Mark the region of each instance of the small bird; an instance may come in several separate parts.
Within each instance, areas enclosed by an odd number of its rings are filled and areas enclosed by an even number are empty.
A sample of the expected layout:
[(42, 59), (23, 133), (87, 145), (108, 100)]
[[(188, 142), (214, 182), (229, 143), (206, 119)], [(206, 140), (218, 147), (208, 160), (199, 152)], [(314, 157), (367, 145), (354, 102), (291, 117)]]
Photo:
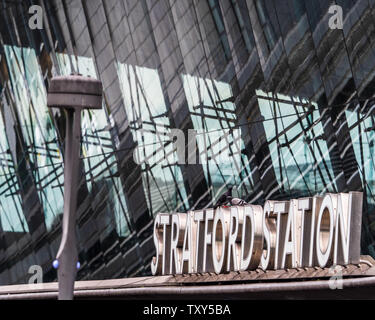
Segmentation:
[(247, 202), (241, 199), (237, 198), (233, 198), (230, 200), (230, 204), (236, 206), (243, 206), (248, 204)]
[(232, 188), (234, 187), (229, 187), (227, 191), (223, 194), (220, 197), (214, 206), (214, 210), (215, 209), (220, 206), (225, 205), (232, 199)]
[(233, 187), (229, 187), (227, 191), (223, 194), (220, 197), (214, 206), (214, 210), (215, 209), (220, 206), (231, 205), (235, 205), (242, 206), (247, 204), (244, 200), (237, 198), (233, 198), (232, 195), (232, 191)]

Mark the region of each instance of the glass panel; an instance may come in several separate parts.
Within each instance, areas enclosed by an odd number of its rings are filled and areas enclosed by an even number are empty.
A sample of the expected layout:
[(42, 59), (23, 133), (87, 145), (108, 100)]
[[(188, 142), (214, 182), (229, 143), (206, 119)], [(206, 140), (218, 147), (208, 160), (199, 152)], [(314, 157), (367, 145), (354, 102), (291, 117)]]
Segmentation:
[(358, 104), (355, 110), (346, 110), (345, 113), (350, 130), (351, 140), (355, 154), (356, 161), (359, 168), (361, 177), (367, 197), (368, 213), (370, 217), (371, 223), (368, 227), (369, 227), (373, 233), (375, 230), (375, 217), (374, 213), (375, 205), (375, 196), (374, 192), (375, 188), (375, 150), (374, 146), (375, 138), (375, 119), (374, 115), (371, 111), (374, 107), (371, 108), (369, 112), (360, 112)]
[[(105, 110), (105, 104), (102, 110), (84, 110), (82, 114), (82, 152), (88, 190), (92, 191), (94, 183), (101, 188), (106, 188), (108, 195), (106, 206), (108, 214), (106, 217), (109, 219), (114, 218), (117, 232), (119, 236), (125, 237), (130, 233), (129, 224), (128, 211), (120, 179), (118, 176), (118, 171), (114, 148), (109, 130), (110, 125)], [(91, 58), (78, 56), (69, 58), (67, 54), (57, 54), (57, 58), (62, 75), (68, 75), (72, 73), (71, 61), (75, 70), (84, 76), (88, 76), (97, 79), (94, 62)], [(96, 189), (95, 193), (99, 192)], [(108, 225), (111, 225), (110, 220)], [(109, 233), (112, 230), (108, 229)]]
[(57, 143), (57, 137), (53, 122), (50, 116), (46, 103), (46, 93), (38, 61), (34, 50), (29, 48), (21, 48), (5, 45), (4, 49), (10, 72), (10, 78), (14, 93), (14, 98), (17, 105), (17, 116), (20, 122), (23, 136), (27, 148), (24, 156), (33, 175), (36, 183), (40, 200), (43, 206), (46, 226), (49, 231), (57, 215), (63, 213), (63, 161)]
[(171, 127), (169, 119), (167, 115), (167, 109), (160, 82), (157, 70), (136, 66), (118, 63), (118, 74), (120, 81), (126, 111), (129, 121), (132, 134), (138, 146), (135, 150), (136, 163), (141, 164), (143, 185), (145, 193), (148, 197), (148, 207), (153, 214), (160, 212), (167, 212), (186, 211), (188, 207), (187, 194), (185, 190), (184, 183), (181, 170), (177, 163), (179, 161), (170, 136), (171, 132)]
[[(290, 97), (279, 94), (266, 93), (257, 89), (258, 100), (261, 113), (264, 118), (264, 124), (266, 135), (275, 172), (281, 190), (295, 196), (302, 195), (313, 195), (318, 193), (335, 192), (337, 188), (327, 145), (323, 130), (320, 113), (316, 103), (295, 97)], [(314, 106), (313, 111), (309, 112), (307, 107)]]
[(223, 19), (220, 8), (218, 0), (210, 0), (209, 3), (212, 13), (215, 25), (219, 34), (226, 58), (230, 60), (230, 48), (226, 32), (225, 31)]
[(197, 132), (197, 143), (206, 179), (212, 190), (212, 194), (213, 202), (219, 196), (228, 185), (234, 185), (240, 197), (246, 197), (253, 188), (253, 184), (249, 160), (243, 152), (244, 148), (244, 144), (241, 138), (241, 129), (236, 127), (236, 122), (235, 105), (232, 101), (233, 97), (231, 86), (226, 83), (208, 79), (204, 79), (188, 75), (183, 75), (183, 83), (186, 96), (194, 127)]
[[(28, 226), (22, 210), (22, 200), (19, 193), (20, 190), (17, 175), (6, 135), (5, 127), (2, 115), (0, 115), (0, 224), (0, 230), (4, 231), (19, 232), (28, 232)], [(3, 100), (1, 104), (5, 105), (7, 103), (2, 95)]]
[(342, 6), (345, 21), (343, 26), (343, 30), (345, 43), (345, 48), (351, 64), (351, 69), (359, 98), (362, 100), (373, 97), (375, 78), (375, 48), (374, 44), (375, 38), (375, 30), (374, 17), (372, 13), (371, 7), (369, 2), (365, 0), (338, 0), (336, 4)]
[[(248, 29), (246, 25), (242, 15), (247, 13), (245, 12), (241, 12), (239, 5), (235, 0), (231, 0), (232, 6), (233, 6), (236, 17), (241, 30), (242, 36), (246, 46), (247, 50), (250, 52), (253, 48), (252, 38), (250, 36), (248, 32)], [(241, 5), (246, 6), (245, 2)]]

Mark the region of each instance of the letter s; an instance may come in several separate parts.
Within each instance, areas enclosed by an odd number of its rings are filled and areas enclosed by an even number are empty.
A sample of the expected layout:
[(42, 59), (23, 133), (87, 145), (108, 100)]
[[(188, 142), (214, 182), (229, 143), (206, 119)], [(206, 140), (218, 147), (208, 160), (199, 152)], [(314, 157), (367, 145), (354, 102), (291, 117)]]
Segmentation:
[(161, 253), (162, 251), (160, 247), (159, 231), (160, 219), (160, 214), (156, 214), (158, 215), (155, 217), (153, 234), (153, 238), (156, 251), (156, 257), (153, 257), (151, 263), (151, 269), (152, 275), (160, 274), (161, 273), (162, 265)]

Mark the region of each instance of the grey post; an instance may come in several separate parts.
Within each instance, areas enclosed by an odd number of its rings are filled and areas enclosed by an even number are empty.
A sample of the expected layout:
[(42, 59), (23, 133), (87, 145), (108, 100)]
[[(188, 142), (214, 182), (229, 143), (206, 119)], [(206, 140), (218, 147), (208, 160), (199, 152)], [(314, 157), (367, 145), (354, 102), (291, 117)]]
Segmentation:
[(73, 299), (74, 283), (77, 271), (77, 266), (78, 258), (75, 231), (76, 219), (77, 197), (78, 188), (81, 129), (81, 111), (86, 108), (95, 109), (102, 109), (102, 85), (100, 81), (89, 77), (84, 77), (77, 74), (73, 74), (68, 76), (61, 76), (52, 78), (49, 87), (47, 101), (48, 107), (55, 107), (60, 108), (66, 111), (66, 130), (64, 160), (64, 208), (62, 230), (62, 240), (56, 258), (57, 262), (59, 287), (59, 300), (69, 300)]

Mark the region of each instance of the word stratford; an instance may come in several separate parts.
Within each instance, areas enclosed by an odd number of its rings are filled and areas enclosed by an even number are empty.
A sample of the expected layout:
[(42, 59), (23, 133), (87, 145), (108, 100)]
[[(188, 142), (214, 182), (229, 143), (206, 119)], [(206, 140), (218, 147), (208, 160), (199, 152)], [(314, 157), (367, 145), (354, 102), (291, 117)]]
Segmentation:
[(232, 271), (262, 269), (275, 269), (318, 266), (322, 267), (339, 264), (359, 263), (360, 255), (360, 239), (363, 193), (357, 192), (336, 194), (329, 193), (323, 197), (317, 196), (286, 201), (266, 201), (263, 207), (256, 205), (221, 207), (184, 213), (165, 214), (161, 213), (155, 217), (153, 237), (156, 253), (151, 262), (152, 275), (212, 272), (219, 273)]

